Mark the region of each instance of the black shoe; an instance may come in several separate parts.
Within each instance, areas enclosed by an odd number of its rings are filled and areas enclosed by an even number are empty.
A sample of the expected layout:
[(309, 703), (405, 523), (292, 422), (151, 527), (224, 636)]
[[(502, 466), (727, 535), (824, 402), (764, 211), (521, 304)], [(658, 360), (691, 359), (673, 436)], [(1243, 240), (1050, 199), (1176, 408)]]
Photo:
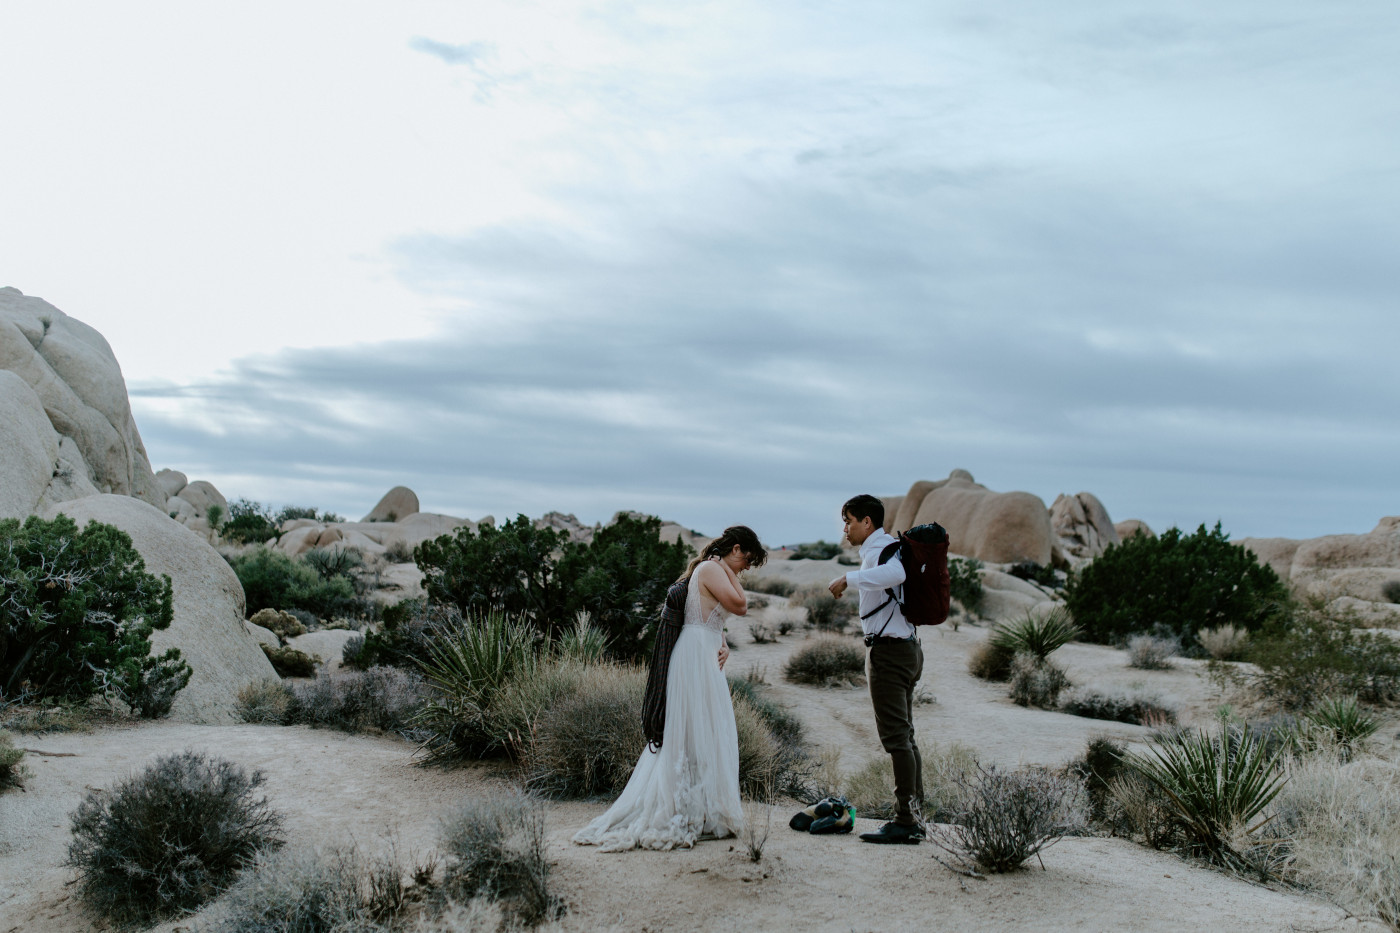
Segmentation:
[(886, 822), (877, 832), (865, 833), (861, 834), (859, 838), (865, 842), (884, 844), (918, 844), (924, 837), (924, 832), (919, 826), (901, 824), (894, 822)]
[(808, 831), (815, 821), (834, 815), (838, 815), (848, 807), (845, 797), (828, 797), (796, 814), (790, 820), (790, 828), (801, 831)]
[(814, 835), (833, 834), (845, 834), (853, 831), (855, 811), (854, 807), (844, 806), (825, 816), (817, 818), (809, 827), (809, 832)]

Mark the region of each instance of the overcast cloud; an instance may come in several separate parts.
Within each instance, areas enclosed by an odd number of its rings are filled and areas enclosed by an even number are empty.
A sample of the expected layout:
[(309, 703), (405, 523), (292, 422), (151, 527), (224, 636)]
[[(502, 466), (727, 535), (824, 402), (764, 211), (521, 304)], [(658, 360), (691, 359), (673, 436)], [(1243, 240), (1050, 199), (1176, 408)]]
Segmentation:
[[(285, 258), (228, 264), (222, 272), (253, 279), (239, 304), (206, 312), (203, 371), (141, 349), (151, 305), (222, 289), (215, 262), (175, 293), (99, 311), (100, 266), (73, 259), (71, 274), (90, 283), (66, 305), (31, 233), (21, 254), (36, 269), (37, 288), (14, 263), (2, 278), (103, 329), (122, 358), (151, 460), (215, 482), (226, 494), (363, 512), (392, 484), (414, 487), (426, 508), (474, 517), (565, 510), (591, 522), (637, 507), (709, 532), (742, 520), (776, 544), (837, 535), (839, 502), (854, 492), (893, 493), (964, 467), (993, 489), (1097, 493), (1115, 519), (1140, 517), (1156, 528), (1221, 521), (1234, 536), (1364, 531), (1400, 508), (1396, 493), (1400, 263), (1400, 107), (1395, 102), (1400, 11), (1371, 3), (1098, 3), (1054, 7), (943, 3), (633, 4), (494, 6), (358, 24), (357, 55), (376, 54), (350, 100), (326, 99), (322, 81), (281, 88), (313, 114), (342, 111), (367, 130), (354, 148), (290, 139), (282, 200), (241, 235), (302, 231), (306, 276), (323, 283), (321, 301)], [(345, 203), (307, 217), (307, 204), (327, 206), (311, 152), (331, 153)], [(241, 313), (267, 320), (255, 344), (233, 331)], [(317, 51), (287, 40), (314, 70)]]

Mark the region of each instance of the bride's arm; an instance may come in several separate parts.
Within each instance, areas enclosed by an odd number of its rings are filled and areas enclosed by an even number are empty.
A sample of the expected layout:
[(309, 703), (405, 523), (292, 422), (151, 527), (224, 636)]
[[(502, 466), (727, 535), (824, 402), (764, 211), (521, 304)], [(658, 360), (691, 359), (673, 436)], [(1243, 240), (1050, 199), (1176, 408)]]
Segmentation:
[(701, 574), (700, 583), (725, 610), (732, 614), (741, 616), (747, 614), (747, 599), (734, 571), (721, 561), (712, 559), (702, 563), (696, 572)]

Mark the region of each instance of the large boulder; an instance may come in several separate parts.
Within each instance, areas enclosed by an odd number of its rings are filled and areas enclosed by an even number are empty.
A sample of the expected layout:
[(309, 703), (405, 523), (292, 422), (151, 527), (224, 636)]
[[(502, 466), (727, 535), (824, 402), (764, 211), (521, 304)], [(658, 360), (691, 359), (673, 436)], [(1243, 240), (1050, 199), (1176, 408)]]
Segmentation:
[(163, 469), (154, 474), (157, 484), (167, 497), (179, 495), (189, 482), (187, 475), (182, 472), (170, 469)]
[(82, 526), (94, 520), (115, 526), (129, 534), (149, 573), (169, 575), (172, 581), (174, 618), (168, 629), (152, 634), (153, 649), (157, 654), (171, 647), (179, 648), (194, 672), (190, 683), (176, 698), (171, 717), (186, 721), (206, 723), (237, 723), (236, 695), (242, 687), (278, 676), (244, 623), (245, 600), (240, 582), (226, 561), (204, 539), (146, 502), (120, 495), (99, 495), (58, 504), (43, 513), (48, 520), (61, 511)]
[(164, 507), (166, 495), (157, 485), (130, 409), (125, 383), (113, 352), (100, 333), (40, 299), (24, 296), (18, 289), (0, 287), (0, 370), (8, 370), (24, 380), (38, 397), (56, 434), (73, 440), (90, 483), (100, 491), (137, 497), (158, 507)]
[(1138, 519), (1129, 518), (1114, 524), (1114, 528), (1120, 540), (1124, 541), (1136, 535), (1144, 535), (1150, 538), (1154, 538), (1155, 534), (1148, 524)]
[(1233, 542), (1250, 550), (1298, 589), (1333, 599), (1347, 597), (1370, 602), (1384, 602), (1383, 589), (1388, 582), (1400, 579), (1400, 515), (1382, 518), (1373, 530), (1365, 534), (1341, 534), (1301, 540), (1281, 538), (1244, 538)]
[(32, 513), (53, 479), (60, 448), (60, 439), (51, 426), (40, 399), (27, 382), (11, 372), (0, 370), (0, 449), (0, 518), (23, 518)]
[(186, 484), (176, 496), (190, 505), (196, 518), (207, 518), (211, 508), (217, 506), (225, 520), (229, 517), (228, 501), (210, 482), (200, 480)]
[(936, 521), (949, 531), (951, 552), (993, 563), (1032, 561), (1042, 565), (1050, 565), (1054, 540), (1048, 509), (1040, 498), (1027, 492), (995, 492), (975, 482), (966, 470), (956, 470), (945, 481), (915, 483), (901, 503), (894, 530), (905, 530), (916, 525)]
[(1108, 546), (1119, 543), (1120, 538), (1107, 510), (1098, 498), (1086, 491), (1072, 496), (1059, 494), (1050, 508), (1051, 525), (1060, 547), (1067, 554), (1082, 561), (1099, 556)]
[(420, 508), (419, 499), (411, 489), (403, 486), (396, 486), (384, 495), (378, 503), (361, 521), (368, 522), (394, 522), (418, 512)]

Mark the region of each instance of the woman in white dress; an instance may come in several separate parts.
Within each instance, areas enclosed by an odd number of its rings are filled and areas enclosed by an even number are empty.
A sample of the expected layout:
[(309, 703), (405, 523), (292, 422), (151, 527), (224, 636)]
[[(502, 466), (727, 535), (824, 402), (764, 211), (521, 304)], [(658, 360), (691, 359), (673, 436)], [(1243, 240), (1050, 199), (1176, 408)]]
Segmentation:
[(704, 548), (681, 578), (688, 581), (684, 621), (667, 669), (664, 739), (659, 749), (644, 748), (624, 791), (609, 809), (572, 837), (575, 843), (599, 845), (603, 851), (623, 851), (638, 847), (663, 850), (692, 846), (698, 838), (723, 838), (736, 833), (744, 823), (739, 791), (737, 734), (731, 697), (722, 668), (729, 654), (723, 627), (728, 614), (746, 615), (747, 601), (736, 574), (762, 564), (767, 554), (750, 528), (734, 525)]

